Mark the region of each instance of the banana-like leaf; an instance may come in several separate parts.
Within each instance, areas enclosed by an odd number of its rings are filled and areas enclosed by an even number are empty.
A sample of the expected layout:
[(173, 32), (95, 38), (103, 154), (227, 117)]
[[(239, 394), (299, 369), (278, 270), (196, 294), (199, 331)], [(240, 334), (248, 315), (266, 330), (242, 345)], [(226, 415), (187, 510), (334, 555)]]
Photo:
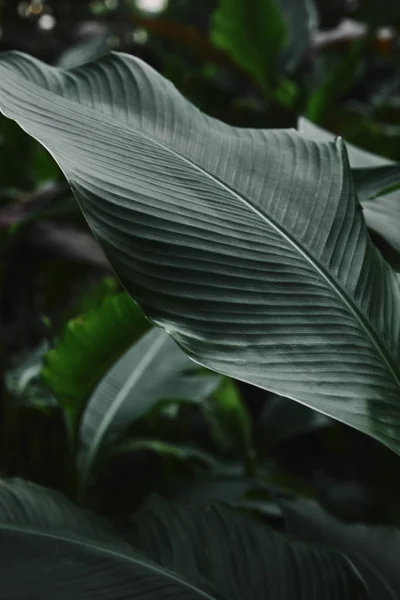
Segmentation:
[[(346, 143), (349, 155), (350, 164), (354, 167), (352, 171), (359, 199), (362, 205), (365, 220), (369, 230), (381, 238), (389, 248), (379, 246), (386, 259), (399, 271), (400, 265), (400, 165), (385, 158), (372, 154)], [(316, 126), (306, 119), (301, 118), (299, 122), (299, 130), (315, 141), (332, 141), (336, 139), (334, 135)]]
[(88, 221), (123, 284), (155, 323), (163, 327), (194, 360), (215, 370), (301, 402), (365, 432), (400, 452), (400, 279), (372, 244), (358, 203), (343, 143), (317, 143), (292, 130), (247, 130), (231, 127), (204, 115), (186, 101), (170, 83), (138, 59), (114, 53), (72, 71), (62, 71), (19, 53), (4, 53), (0, 59), (0, 108), (51, 151), (66, 175)]
[(370, 597), (363, 582), (349, 560), (343, 555), (330, 550), (313, 548), (289, 539), (270, 528), (241, 514), (238, 510), (222, 505), (199, 507), (182, 506), (155, 499), (138, 514), (136, 521), (136, 540), (139, 547), (147, 553), (149, 557), (170, 570), (184, 573), (193, 581), (207, 580), (226, 598), (233, 600), (296, 600), (303, 597), (309, 600), (353, 600)]
[(134, 553), (130, 545), (118, 539), (93, 517), (84, 513), (60, 495), (36, 486), (17, 481), (0, 482), (0, 598), (24, 598), (32, 600), (56, 598), (60, 600), (126, 600), (131, 598), (137, 600), (160, 600), (170, 597), (180, 600), (212, 600), (220, 598), (217, 594), (210, 594), (196, 585)]
[(113, 441), (137, 420), (151, 410), (156, 404), (165, 399), (181, 400), (188, 402), (200, 402), (209, 397), (218, 387), (221, 379), (217, 376), (202, 375), (190, 373), (195, 366), (164, 331), (157, 328), (150, 331), (119, 359), (95, 389), (82, 415), (80, 431), (80, 439), (82, 447), (82, 484), (85, 488), (90, 470), (99, 452), (104, 445)]
[(283, 509), (288, 532), (305, 541), (331, 547), (346, 554), (353, 562), (367, 583), (373, 600), (397, 600), (400, 596), (400, 573), (399, 568), (400, 546), (400, 530), (392, 527), (384, 526), (369, 526), (361, 524), (352, 524), (339, 521), (327, 513), (316, 503), (312, 501), (283, 502)]

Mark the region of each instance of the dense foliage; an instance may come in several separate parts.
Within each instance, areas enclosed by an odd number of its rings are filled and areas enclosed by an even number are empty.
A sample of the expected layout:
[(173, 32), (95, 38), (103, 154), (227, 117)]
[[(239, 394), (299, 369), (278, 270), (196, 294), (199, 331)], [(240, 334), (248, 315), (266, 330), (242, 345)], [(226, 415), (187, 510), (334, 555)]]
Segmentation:
[(399, 44), (400, 6), (394, 1), (212, 0), (196, 3), (179, 0), (97, 0), (91, 3), (36, 0), (18, 3), (2, 0), (0, 16), (0, 294), (0, 597), (32, 598), (239, 599), (392, 600), (400, 597), (400, 523), (398, 478), (400, 463), (400, 182)]

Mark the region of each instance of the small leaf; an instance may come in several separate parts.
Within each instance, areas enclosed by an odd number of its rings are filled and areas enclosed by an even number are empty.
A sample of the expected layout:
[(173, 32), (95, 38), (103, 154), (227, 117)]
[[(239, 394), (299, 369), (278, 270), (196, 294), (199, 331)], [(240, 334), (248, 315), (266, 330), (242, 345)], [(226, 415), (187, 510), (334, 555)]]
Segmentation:
[(284, 48), (286, 39), (286, 25), (279, 4), (276, 0), (220, 0), (218, 10), (214, 13), (211, 34), (211, 39), (215, 46), (227, 52), (237, 63), (241, 67), (247, 71), (255, 81), (266, 91), (271, 88), (276, 77), (277, 58), (280, 51)]
[(198, 375), (187, 372), (193, 370), (194, 364), (178, 347), (165, 332), (159, 329), (152, 329), (117, 361), (94, 391), (83, 413), (80, 428), (80, 438), (82, 449), (82, 488), (85, 489), (90, 470), (98, 454), (103, 446), (122, 434), (132, 424), (147, 413), (162, 400), (171, 399), (189, 402), (201, 402), (215, 391), (220, 381), (219, 376)]
[(120, 357), (123, 352), (149, 328), (150, 324), (137, 306), (125, 292), (104, 299), (102, 303), (85, 314), (68, 322), (63, 332), (60, 340), (53, 349), (47, 353), (42, 374), (44, 380), (62, 404), (75, 412), (79, 412), (85, 399), (110, 366)]

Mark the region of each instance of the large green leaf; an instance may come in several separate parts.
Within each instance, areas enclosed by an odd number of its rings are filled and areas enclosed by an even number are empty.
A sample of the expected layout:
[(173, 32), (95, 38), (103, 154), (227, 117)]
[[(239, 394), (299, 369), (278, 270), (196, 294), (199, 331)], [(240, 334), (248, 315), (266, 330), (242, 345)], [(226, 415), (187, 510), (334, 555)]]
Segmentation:
[(294, 131), (239, 130), (207, 117), (186, 101), (171, 84), (137, 58), (113, 53), (74, 71), (61, 71), (18, 53), (6, 53), (0, 60), (0, 107), (49, 149), (66, 175), (88, 221), (125, 287), (138, 301), (154, 322), (163, 327), (194, 360), (215, 370), (301, 402), (375, 437), (400, 452), (400, 295), (399, 278), (372, 244), (359, 206), (342, 142), (317, 144)]
[(294, 502), (285, 502), (283, 507), (287, 528), (290, 533), (306, 541), (334, 548), (349, 556), (367, 583), (373, 600), (397, 600), (400, 596), (400, 573), (399, 569), (400, 547), (400, 530), (386, 526), (368, 526), (360, 524), (351, 524), (339, 521), (324, 511), (319, 505), (312, 501), (298, 501)]
[(328, 550), (319, 550), (288, 539), (267, 526), (244, 516), (238, 511), (223, 505), (200, 507), (181, 506), (154, 499), (136, 517), (136, 539), (139, 546), (156, 562), (171, 570), (185, 574), (193, 581), (208, 580), (226, 598), (232, 600), (297, 600), (301, 597), (308, 600), (349, 599), (353, 600), (369, 597), (362, 581), (348, 559), (344, 555)]
[(134, 553), (130, 546), (103, 528), (102, 523), (80, 511), (60, 495), (41, 488), (18, 481), (0, 482), (0, 598), (15, 598), (71, 600), (71, 598), (82, 600), (124, 600), (131, 598), (138, 600), (161, 600), (169, 596), (181, 600), (211, 600), (220, 597), (215, 594), (211, 595), (199, 587)]
[[(398, 163), (392, 163), (388, 159), (369, 153), (350, 144), (346, 144), (348, 150), (350, 163), (354, 167), (353, 172), (358, 197), (363, 207), (364, 216), (369, 230), (378, 235), (395, 251), (396, 255), (400, 255), (400, 168)], [(314, 125), (306, 119), (302, 118), (299, 122), (299, 128), (305, 135), (317, 141), (330, 141), (335, 139), (334, 135)], [(385, 257), (398, 268), (399, 259), (395, 255), (393, 258), (389, 252), (385, 252)]]
[(211, 32), (211, 39), (214, 45), (230, 54), (235, 61), (258, 82), (267, 93), (270, 89), (277, 77), (277, 61), (278, 55), (285, 45), (287, 30), (281, 9), (277, 0), (220, 0), (218, 8), (214, 14)]
[(220, 377), (189, 373), (193, 370), (194, 365), (165, 332), (159, 329), (152, 329), (121, 357), (98, 385), (83, 412), (80, 429), (80, 439), (83, 453), (82, 462), (82, 484), (85, 488), (90, 470), (102, 446), (113, 441), (137, 420), (148, 412), (163, 399), (183, 400), (189, 402), (199, 402), (210, 396), (218, 388)]

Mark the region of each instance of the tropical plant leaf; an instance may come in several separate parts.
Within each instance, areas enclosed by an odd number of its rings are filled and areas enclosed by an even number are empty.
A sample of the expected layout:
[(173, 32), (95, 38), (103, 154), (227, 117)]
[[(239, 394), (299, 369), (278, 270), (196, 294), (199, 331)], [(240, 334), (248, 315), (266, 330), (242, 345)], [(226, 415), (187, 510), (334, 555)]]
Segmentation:
[(352, 561), (367, 583), (373, 600), (397, 600), (400, 596), (400, 574), (399, 567), (400, 545), (400, 530), (392, 527), (384, 526), (371, 526), (341, 522), (328, 514), (315, 501), (303, 501), (284, 502), (283, 507), (286, 524), (288, 532), (305, 541), (331, 547), (346, 554)]
[[(393, 258), (389, 249), (381, 248), (384, 255), (394, 267), (399, 268), (400, 238), (400, 168), (398, 163), (394, 163), (377, 155), (370, 154), (350, 144), (346, 144), (348, 148), (350, 163), (354, 167), (358, 166), (363, 168), (354, 168), (352, 172), (355, 182), (358, 197), (363, 207), (364, 216), (369, 230), (381, 237), (396, 253)], [(309, 137), (316, 140), (334, 140), (334, 135), (315, 126), (302, 117), (299, 122), (299, 128)]]
[(134, 553), (128, 544), (120, 540), (103, 527), (102, 523), (88, 514), (83, 513), (60, 495), (36, 486), (17, 481), (0, 483), (0, 561), (1, 567), (0, 598), (17, 598), (70, 600), (74, 598), (81, 600), (125, 600), (130, 597), (139, 600), (161, 600), (169, 596), (181, 600), (214, 600), (218, 595), (211, 595), (193, 584)]
[(208, 118), (184, 100), (174, 87), (148, 66), (131, 56), (111, 54), (76, 70), (65, 72), (18, 53), (5, 53), (0, 60), (0, 107), (49, 149), (63, 169), (87, 219), (126, 289), (135, 297), (153, 321), (167, 330), (192, 359), (217, 371), (296, 400), (368, 433), (400, 452), (400, 291), (398, 275), (389, 267), (371, 241), (358, 203), (343, 143), (317, 143), (293, 131), (242, 130)]
[(101, 378), (115, 361), (144, 333), (148, 330), (150, 324), (137, 306), (125, 292), (105, 298), (100, 304), (81, 316), (68, 322), (59, 341), (54, 348), (47, 353), (42, 372), (43, 378), (54, 394), (65, 407), (72, 408), (75, 412), (81, 410), (84, 401)]
[(316, 549), (291, 540), (258, 522), (227, 506), (215, 505), (206, 508), (182, 506), (155, 499), (138, 514), (136, 521), (136, 537), (139, 548), (145, 551), (151, 559), (171, 570), (184, 573), (193, 581), (208, 580), (225, 598), (241, 600), (257, 600), (263, 598), (274, 600), (296, 600), (300, 597), (319, 600), (369, 598), (368, 593), (361, 579), (346, 557), (333, 551)]
[(285, 47), (287, 29), (279, 3), (275, 0), (220, 0), (218, 8), (214, 14), (211, 31), (211, 40), (216, 47), (225, 51), (268, 93), (277, 77), (277, 59), (280, 52)]
[(82, 415), (80, 430), (80, 439), (83, 453), (82, 462), (82, 485), (85, 489), (90, 470), (102, 446), (113, 441), (138, 419), (146, 414), (159, 402), (166, 399), (190, 402), (200, 402), (209, 397), (216, 389), (220, 382), (220, 377), (190, 373), (195, 365), (179, 348), (165, 332), (159, 329), (152, 329), (117, 361), (94, 391)]
[[(394, 161), (361, 149), (354, 145), (346, 142), (346, 146), (348, 154), (350, 165), (353, 169), (386, 166), (394, 163)], [(334, 140), (336, 136), (330, 132), (314, 124), (309, 120), (304, 117), (301, 117), (298, 122), (298, 129), (301, 134), (310, 139), (319, 142), (329, 142)]]

